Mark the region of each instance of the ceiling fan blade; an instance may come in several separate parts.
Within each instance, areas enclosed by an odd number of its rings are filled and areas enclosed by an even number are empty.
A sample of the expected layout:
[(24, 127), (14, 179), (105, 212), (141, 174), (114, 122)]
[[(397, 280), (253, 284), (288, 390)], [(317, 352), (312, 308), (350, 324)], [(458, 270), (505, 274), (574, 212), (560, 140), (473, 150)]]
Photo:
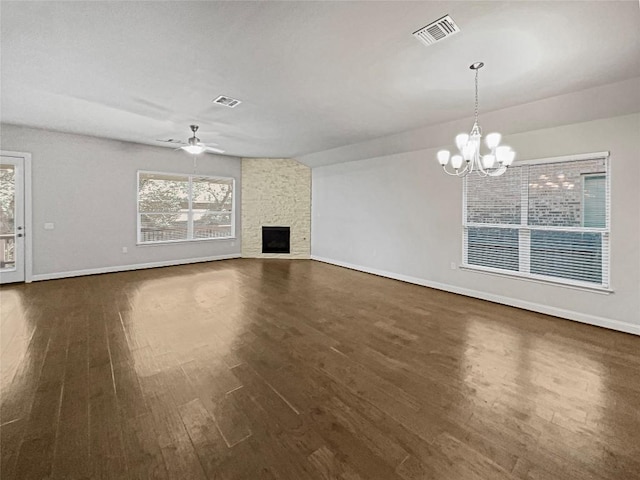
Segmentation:
[(182, 141), (174, 139), (166, 139), (168, 140), (156, 139), (157, 142), (174, 144), (181, 145), (186, 145), (186, 143)]
[(205, 151), (215, 153), (219, 153), (221, 154), (225, 152), (225, 150), (220, 149), (208, 146), (209, 145), (204, 145), (205, 149)]

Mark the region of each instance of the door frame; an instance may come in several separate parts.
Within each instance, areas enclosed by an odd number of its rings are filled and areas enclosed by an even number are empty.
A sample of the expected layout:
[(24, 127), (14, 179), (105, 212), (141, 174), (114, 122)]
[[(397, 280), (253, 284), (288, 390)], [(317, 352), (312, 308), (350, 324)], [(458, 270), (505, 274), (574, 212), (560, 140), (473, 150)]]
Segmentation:
[(32, 192), (31, 169), (31, 153), (0, 150), (0, 156), (22, 158), (24, 165), (23, 180), (24, 178), (24, 229), (25, 241), (24, 256), (25, 278), (25, 283), (32, 283), (32, 204)]

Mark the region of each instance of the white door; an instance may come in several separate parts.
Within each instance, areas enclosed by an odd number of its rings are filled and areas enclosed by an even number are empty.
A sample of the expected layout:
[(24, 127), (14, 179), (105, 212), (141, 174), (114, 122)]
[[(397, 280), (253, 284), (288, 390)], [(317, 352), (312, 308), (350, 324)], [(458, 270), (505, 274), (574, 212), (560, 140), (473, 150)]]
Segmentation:
[(25, 278), (25, 203), (24, 158), (2, 155), (0, 159), (0, 283), (23, 282)]

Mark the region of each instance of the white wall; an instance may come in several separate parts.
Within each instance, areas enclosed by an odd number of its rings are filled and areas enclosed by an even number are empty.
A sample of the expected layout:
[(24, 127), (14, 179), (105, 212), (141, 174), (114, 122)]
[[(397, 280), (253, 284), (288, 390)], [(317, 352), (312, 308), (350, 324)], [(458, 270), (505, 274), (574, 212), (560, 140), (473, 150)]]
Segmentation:
[(503, 142), (515, 148), (521, 160), (609, 150), (611, 155), (612, 205), (611, 232), (611, 286), (616, 292), (610, 295), (450, 268), (450, 263), (461, 264), (462, 180), (444, 175), (435, 159), (437, 150), (445, 147), (444, 142), (452, 142), (457, 131), (451, 131), (448, 140), (439, 139), (440, 147), (314, 168), (312, 182), (312, 257), (359, 269), (590, 323), (640, 334), (640, 114), (628, 115), (509, 135)]
[[(236, 239), (216, 240), (153, 246), (136, 246), (136, 171), (151, 170), (179, 173), (194, 173), (194, 162), (188, 154), (170, 149), (2, 124), (1, 150), (28, 152), (32, 154), (33, 256), (33, 268), (34, 280), (64, 276), (98, 270), (121, 270), (137, 265), (155, 263), (181, 263), (189, 260), (240, 255), (241, 161), (237, 158), (206, 154), (197, 158), (197, 173), (234, 177), (236, 181)], [(44, 222), (54, 223), (55, 230), (43, 230)], [(128, 247), (128, 253), (122, 253), (122, 247)]]

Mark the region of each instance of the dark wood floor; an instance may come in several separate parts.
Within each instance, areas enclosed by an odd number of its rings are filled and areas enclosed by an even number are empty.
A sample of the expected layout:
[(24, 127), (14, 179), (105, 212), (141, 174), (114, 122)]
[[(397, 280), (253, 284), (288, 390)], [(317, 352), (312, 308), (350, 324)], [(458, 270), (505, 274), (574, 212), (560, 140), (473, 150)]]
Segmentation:
[(309, 261), (234, 260), (52, 281), (1, 288), (2, 479), (150, 478), (213, 479), (475, 480), (480, 479), (623, 480), (640, 479), (640, 338)]

